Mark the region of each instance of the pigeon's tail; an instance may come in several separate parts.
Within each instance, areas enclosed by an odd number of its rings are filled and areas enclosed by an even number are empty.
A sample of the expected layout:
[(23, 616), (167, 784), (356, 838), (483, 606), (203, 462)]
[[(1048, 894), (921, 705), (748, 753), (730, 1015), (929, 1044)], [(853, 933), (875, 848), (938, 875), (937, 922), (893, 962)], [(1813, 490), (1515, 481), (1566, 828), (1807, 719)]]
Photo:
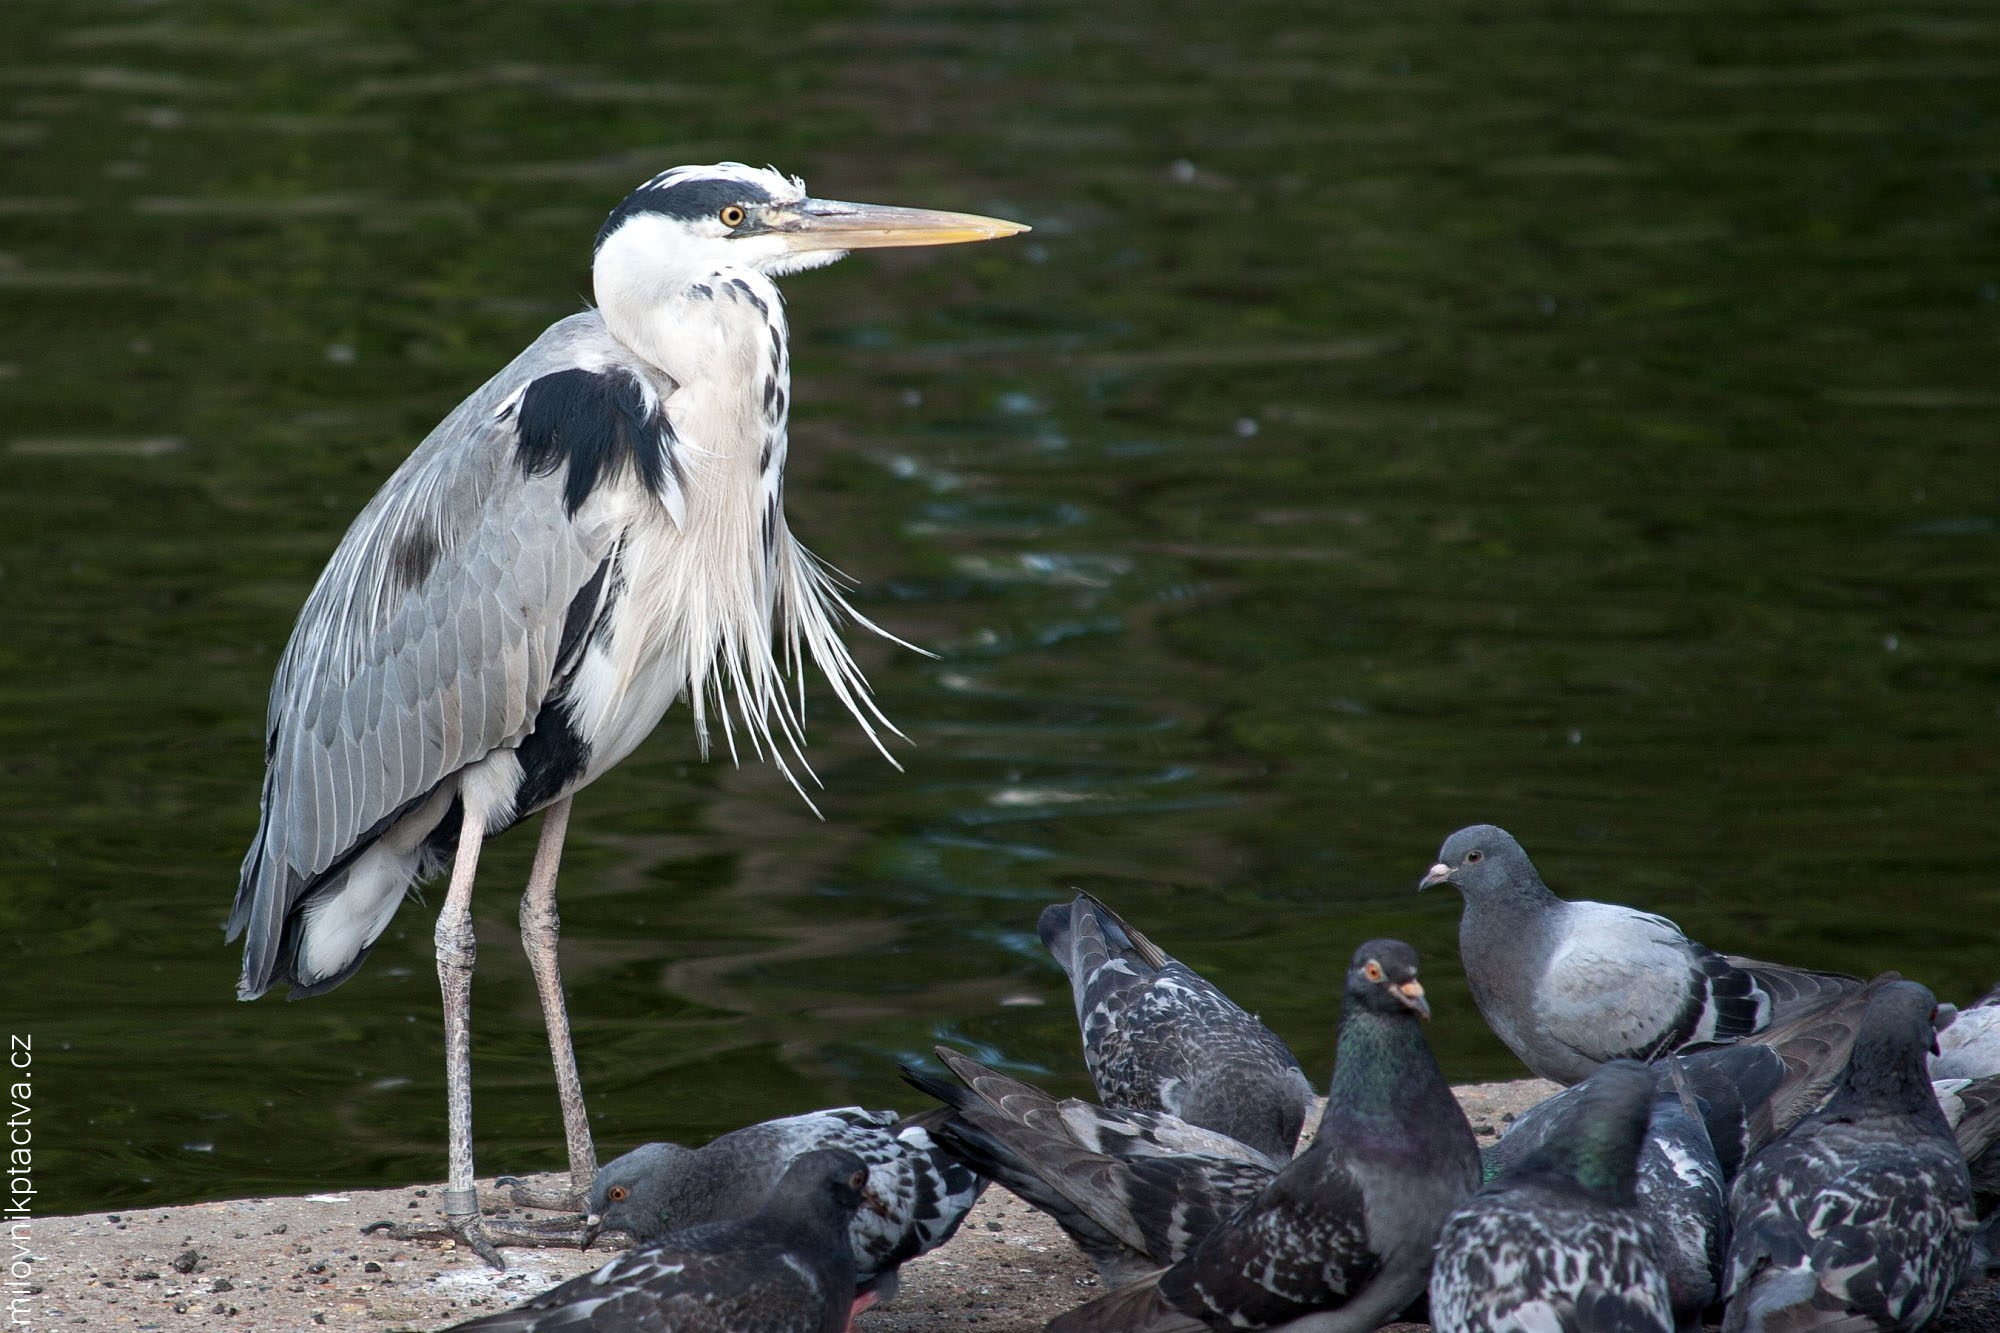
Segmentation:
[(1208, 1325), (1170, 1306), (1158, 1289), (1156, 1275), (1120, 1289), (1061, 1315), (1047, 1325), (1047, 1333), (1205, 1333)]
[(951, 1108), (929, 1131), (944, 1149), (978, 1174), (999, 1183), (1055, 1221), (1107, 1277), (1114, 1281), (1147, 1269), (1135, 1250), (1090, 1215), (1051, 1181), (1030, 1156), (1033, 1149), (1021, 1140), (1033, 1133), (993, 1108), (978, 1092), (905, 1065), (900, 1069), (905, 1081)]
[(1174, 960), (1095, 897), (1081, 891), (1071, 903), (1049, 905), (1040, 915), (1037, 932), (1044, 945), (1077, 987), (1114, 958), (1136, 963), (1153, 972), (1166, 967)]

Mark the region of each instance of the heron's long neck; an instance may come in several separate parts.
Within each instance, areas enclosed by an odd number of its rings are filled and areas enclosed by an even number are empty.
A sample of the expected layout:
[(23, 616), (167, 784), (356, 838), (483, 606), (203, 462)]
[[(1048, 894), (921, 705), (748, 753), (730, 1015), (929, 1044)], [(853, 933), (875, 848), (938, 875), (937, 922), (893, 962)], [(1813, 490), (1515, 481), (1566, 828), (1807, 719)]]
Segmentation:
[(786, 748), (802, 761), (802, 720), (785, 684), (809, 655), (827, 676), (837, 696), (872, 738), (886, 725), (836, 630), (840, 619), (856, 617), (825, 573), (789, 534), (782, 507), (790, 391), (788, 333), (781, 300), (771, 280), (749, 269), (727, 268), (683, 279), (650, 305), (608, 301), (601, 309), (614, 336), (673, 382), (664, 400), (686, 489), (686, 521), (678, 533), (661, 533), (651, 547), (657, 564), (642, 622), (658, 627), (660, 649), (675, 659), (704, 738), (712, 702), (733, 751), (730, 701), (756, 747), (782, 762)]

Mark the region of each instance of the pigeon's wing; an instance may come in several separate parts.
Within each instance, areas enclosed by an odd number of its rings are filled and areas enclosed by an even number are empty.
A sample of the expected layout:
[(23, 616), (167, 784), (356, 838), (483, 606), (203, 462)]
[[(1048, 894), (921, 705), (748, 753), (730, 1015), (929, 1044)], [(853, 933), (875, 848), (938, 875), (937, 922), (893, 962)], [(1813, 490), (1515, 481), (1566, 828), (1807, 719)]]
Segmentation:
[(1566, 1333), (1671, 1333), (1675, 1323), (1665, 1282), (1652, 1254), (1652, 1240), (1638, 1216), (1624, 1209), (1586, 1208), (1531, 1190), (1495, 1190), (1481, 1195), (1449, 1219), (1441, 1235), (1429, 1286), (1431, 1319), (1437, 1327), (1472, 1329), (1544, 1329)]
[[(789, 1253), (783, 1245), (739, 1234), (742, 1224), (714, 1224), (726, 1230), (691, 1248), (677, 1243), (642, 1247), (619, 1257), (599, 1269), (559, 1285), (515, 1309), (456, 1325), (452, 1333), (692, 1333), (834, 1333), (844, 1327), (853, 1292), (827, 1290), (827, 1277)], [(677, 1234), (677, 1242), (716, 1229), (704, 1227)]]
[(1086, 1061), (1102, 1101), (1112, 1107), (1165, 1112), (1228, 1135), (1277, 1158), (1290, 1155), (1312, 1090), (1296, 1058), (1281, 1039), (1201, 976), (1171, 957), (1097, 900), (1081, 893), (1073, 902), (1045, 908), (1039, 924), (1040, 937), (1071, 979)]
[(1789, 1309), (1851, 1309), (1887, 1326), (1918, 1327), (1942, 1307), (1968, 1262), (1975, 1223), (1969, 1179), (1956, 1145), (1936, 1137), (1907, 1117), (1878, 1123), (1818, 1122), (1772, 1145), (1745, 1169), (1731, 1190), (1733, 1232), (1722, 1282), (1723, 1297), (1770, 1321)]
[(1975, 1195), (1982, 1212), (1991, 1212), (2000, 1201), (2000, 1074), (1970, 1083), (1956, 1092), (1961, 1111), (1954, 1127), (1957, 1144), (1966, 1160)]
[(1537, 998), (1537, 1024), (1544, 1034), (1596, 1063), (1618, 1058), (1649, 1060), (1687, 1041), (1750, 1031), (1755, 1014), (1747, 1022), (1732, 997), (1717, 1001), (1711, 963), (1720, 957), (1692, 943), (1668, 919), (1607, 904), (1576, 902), (1564, 915), (1564, 931), (1550, 955)]
[(1104, 1107), (1077, 1099), (1065, 1099), (1057, 1104), (1058, 1112), (1071, 1137), (1082, 1146), (1124, 1159), (1192, 1153), (1238, 1159), (1267, 1169), (1273, 1174), (1285, 1163), (1227, 1135), (1187, 1122), (1167, 1112), (1143, 1112)]

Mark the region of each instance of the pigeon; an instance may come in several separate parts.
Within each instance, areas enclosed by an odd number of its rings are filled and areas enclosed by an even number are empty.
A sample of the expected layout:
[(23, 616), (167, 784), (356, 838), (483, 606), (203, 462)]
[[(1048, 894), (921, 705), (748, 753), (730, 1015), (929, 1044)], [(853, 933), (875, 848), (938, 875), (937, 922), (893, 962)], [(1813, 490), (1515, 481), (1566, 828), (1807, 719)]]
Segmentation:
[(1732, 1232), (1723, 1279), (1726, 1333), (1761, 1333), (1822, 1328), (1919, 1329), (1941, 1310), (1967, 1268), (1976, 1218), (1967, 1166), (1927, 1076), (1925, 1053), (1935, 1053), (1934, 996), (1919, 984), (1900, 980), (1881, 987), (1870, 1000), (1840, 1084), (1831, 1100), (1755, 1156), (1732, 1185)]
[(811, 1151), (838, 1148), (857, 1154), (869, 1168), (869, 1193), (882, 1206), (857, 1212), (850, 1228), (858, 1286), (879, 1300), (894, 1295), (898, 1265), (949, 1240), (987, 1182), (933, 1142), (929, 1127), (941, 1114), (903, 1119), (896, 1112), (844, 1107), (771, 1120), (726, 1133), (696, 1151), (668, 1143), (648, 1143), (603, 1166), (594, 1177), (585, 1228), (586, 1246), (603, 1230), (627, 1232), (642, 1245), (696, 1224), (752, 1217), (792, 1161)]
[[(1681, 1329), (1699, 1329), (1702, 1313), (1715, 1303), (1728, 1221), (1727, 1185), (1698, 1104), (1678, 1064), (1671, 1059), (1651, 1066), (1653, 1085), (1651, 1113), (1636, 1160), (1636, 1192), (1641, 1223), (1654, 1231), (1656, 1256), (1664, 1276), (1674, 1319)], [(1535, 1155), (1588, 1130), (1588, 1115), (1604, 1113), (1610, 1095), (1599, 1088), (1605, 1079), (1629, 1080), (1630, 1062), (1610, 1062), (1588, 1078), (1522, 1114), (1498, 1142), (1481, 1150), (1488, 1183), (1512, 1172)], [(1725, 1052), (1754, 1049), (1728, 1046)]]
[(570, 1280), (516, 1308), (456, 1325), (450, 1333), (775, 1333), (846, 1333), (857, 1301), (853, 1249), (846, 1237), (857, 1210), (880, 1205), (866, 1192), (870, 1171), (860, 1157), (843, 1149), (819, 1149), (794, 1158), (759, 1209), (747, 1217), (675, 1230), (625, 1253), (595, 1271)]
[(1669, 1333), (1675, 1326), (1669, 1284), (1658, 1252), (1660, 1227), (1648, 1218), (1638, 1192), (1639, 1165), (1647, 1142), (1649, 1114), (1661, 1103), (1654, 1074), (1637, 1061), (1609, 1061), (1579, 1087), (1561, 1126), (1455, 1212), (1442, 1229), (1429, 1288), (1431, 1321), (1438, 1333), (1499, 1333), (1518, 1330), (1617, 1330), (1621, 1333)]
[(1418, 888), (1451, 883), (1465, 899), (1459, 937), (1464, 970), (1476, 1003), (1492, 1029), (1536, 1075), (1567, 1085), (1580, 1081), (1607, 1059), (1651, 1060), (1689, 1044), (1735, 1040), (1835, 999), (1862, 984), (1854, 978), (1726, 957), (1688, 938), (1667, 918), (1616, 905), (1559, 899), (1546, 887), (1518, 842), (1498, 827), (1478, 824), (1451, 834)]
[(1221, 1132), (1275, 1157), (1292, 1156), (1313, 1090), (1297, 1059), (1282, 1040), (1198, 974), (1164, 952), (1091, 895), (1080, 893), (1072, 902), (1045, 907), (1038, 922), (1039, 937), (1071, 981), (1085, 1057), (1101, 1101), (1110, 1108), (1167, 1112), (1189, 1123)]
[(2000, 1072), (2000, 989), (1995, 990), (1970, 1007), (1958, 1010), (1952, 1021), (1938, 1035), (1939, 1054), (1929, 1063), (1932, 1080), (1955, 1079), (1980, 1079)]
[(1969, 1082), (1934, 1083), (1963, 1155), (1973, 1184), (1976, 1208), (1981, 1218), (2000, 1214), (2000, 1073)]
[(1418, 1018), (1429, 1014), (1412, 949), (1403, 942), (1383, 939), (1361, 945), (1348, 972), (1336, 1063), (1322, 1130), (1307, 1150), (1286, 1165), (1256, 1197), (1220, 1222), (1172, 1266), (1069, 1312), (1047, 1325), (1050, 1333), (1188, 1333), (1211, 1328), (1290, 1329), (1297, 1333), (1363, 1333), (1394, 1317), (1423, 1292), (1439, 1230), (1448, 1216), (1480, 1185), (1480, 1158), (1471, 1130), (1424, 1039)]
[(1128, 1112), (1072, 1100), (1058, 1101), (1042, 1090), (986, 1067), (949, 1048), (939, 1047), (936, 1055), (961, 1081), (956, 1084), (905, 1066), (904, 1078), (953, 1109), (934, 1131), (943, 1145), (976, 1171), (995, 1180), (1056, 1221), (1112, 1286), (1136, 1280), (1180, 1259), (1213, 1228), (1263, 1192), (1283, 1164), (1215, 1132), (1188, 1125), (1164, 1113)]

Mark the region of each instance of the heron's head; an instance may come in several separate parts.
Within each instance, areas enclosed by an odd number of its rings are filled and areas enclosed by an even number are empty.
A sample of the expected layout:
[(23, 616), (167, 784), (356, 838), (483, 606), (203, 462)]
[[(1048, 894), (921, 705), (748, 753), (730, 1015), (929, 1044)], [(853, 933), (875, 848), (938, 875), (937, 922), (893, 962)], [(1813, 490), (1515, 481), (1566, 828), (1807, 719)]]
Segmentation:
[(829, 264), (855, 249), (939, 245), (993, 239), (1029, 230), (1021, 224), (973, 215), (810, 198), (798, 178), (737, 163), (676, 167), (640, 185), (613, 210), (598, 233), (593, 267), (600, 305), (609, 305), (614, 293), (664, 293), (727, 267), (750, 268), (772, 277)]

